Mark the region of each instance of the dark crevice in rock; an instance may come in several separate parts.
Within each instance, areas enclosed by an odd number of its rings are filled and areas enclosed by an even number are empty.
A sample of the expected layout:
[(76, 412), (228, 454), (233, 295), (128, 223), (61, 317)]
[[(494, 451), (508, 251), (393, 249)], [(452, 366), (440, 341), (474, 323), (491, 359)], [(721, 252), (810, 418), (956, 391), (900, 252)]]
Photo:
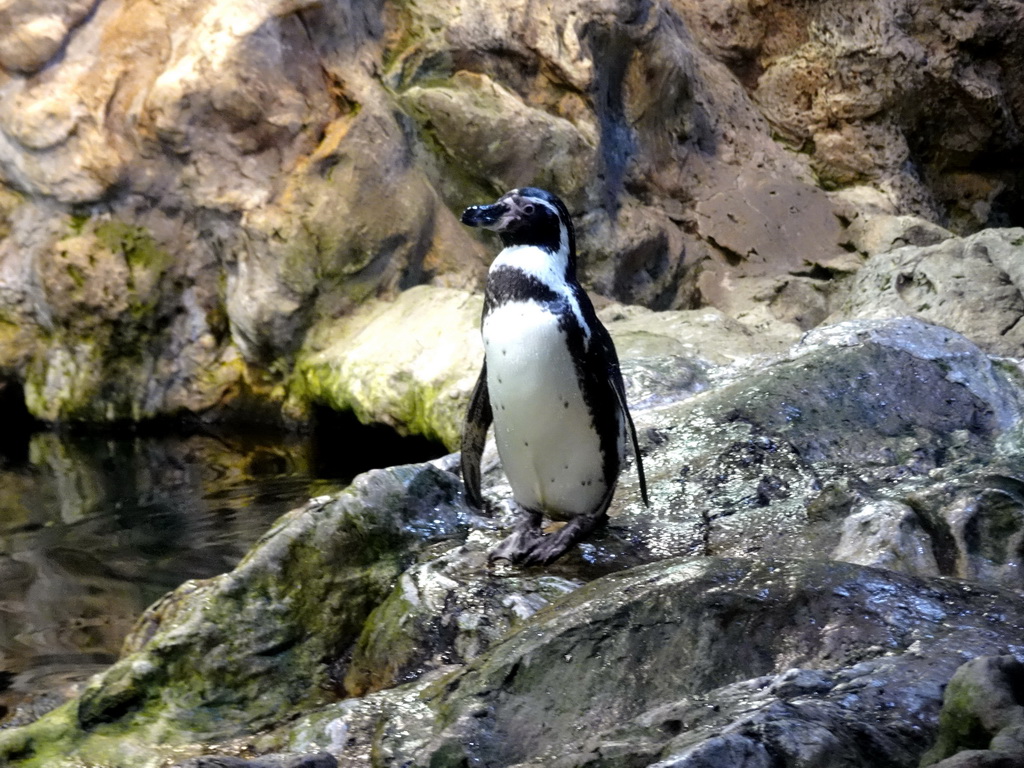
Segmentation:
[(602, 181), (602, 204), (612, 219), (616, 218), (627, 173), (627, 166), (636, 149), (636, 142), (625, 114), (623, 87), (627, 69), (635, 49), (635, 42), (627, 29), (615, 24), (607, 25), (592, 21), (581, 36), (588, 42), (595, 63), (600, 62), (595, 72), (593, 90), (591, 96), (600, 131), (598, 152), (601, 166), (598, 174)]
[(314, 473), (320, 477), (348, 480), (357, 474), (375, 468), (426, 461), (441, 457), (449, 452), (441, 443), (421, 436), (403, 436), (390, 426), (382, 424), (362, 424), (352, 412), (339, 412), (326, 407), (319, 407), (314, 412)]
[(927, 508), (917, 499), (910, 497), (902, 500), (913, 510), (930, 540), (934, 557), (940, 574), (947, 576), (956, 575), (958, 556), (958, 549), (956, 540), (947, 522)]
[(1020, 184), (998, 195), (992, 202), (988, 220), (991, 227), (1017, 227), (1024, 226), (1024, 195), (1016, 188)]
[(833, 269), (817, 263), (810, 265), (808, 269), (790, 272), (794, 276), (807, 277), (813, 280), (822, 281), (830, 281), (842, 275), (847, 273), (843, 270)]
[(0, 380), (0, 423), (4, 424), (0, 432), (0, 467), (22, 465), (28, 460), (29, 437), (43, 426), (33, 418), (26, 407), (23, 387), (20, 382), (13, 380)]
[(736, 267), (741, 265), (747, 260), (747, 256), (739, 253), (717, 242), (714, 237), (709, 235), (706, 239), (711, 246), (721, 253), (729, 266)]
[(1017, 318), (1010, 323), (999, 331), (999, 336), (1006, 336), (1012, 332), (1017, 328), (1024, 316), (1022, 316)]

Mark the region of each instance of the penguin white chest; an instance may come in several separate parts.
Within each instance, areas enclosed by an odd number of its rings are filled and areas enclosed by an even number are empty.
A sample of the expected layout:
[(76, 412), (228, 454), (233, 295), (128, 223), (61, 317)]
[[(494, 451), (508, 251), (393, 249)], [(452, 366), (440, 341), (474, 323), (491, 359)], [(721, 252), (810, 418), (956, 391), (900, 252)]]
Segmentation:
[(594, 427), (593, 418), (585, 402), (565, 331), (559, 326), (559, 318), (539, 302), (513, 301), (493, 309), (484, 320), (482, 331), (487, 367), (487, 383), (492, 408), (497, 448), (517, 502), (524, 507), (560, 519), (588, 513), (599, 507), (607, 492), (599, 437)]

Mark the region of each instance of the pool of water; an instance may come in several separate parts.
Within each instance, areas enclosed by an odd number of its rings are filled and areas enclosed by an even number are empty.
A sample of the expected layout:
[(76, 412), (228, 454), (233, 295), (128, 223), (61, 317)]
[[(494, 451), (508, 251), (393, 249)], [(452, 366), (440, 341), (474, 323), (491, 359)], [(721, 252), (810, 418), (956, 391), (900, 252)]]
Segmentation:
[(73, 694), (88, 677), (116, 660), (124, 636), (147, 605), (188, 579), (208, 577), (230, 570), (278, 516), (315, 496), (340, 491), (359, 470), (439, 455), (439, 446), (360, 439), (349, 439), (344, 427), (339, 433), (314, 438), (291, 435), (89, 436), (36, 432), (16, 450), (0, 454), (0, 720), (17, 723)]

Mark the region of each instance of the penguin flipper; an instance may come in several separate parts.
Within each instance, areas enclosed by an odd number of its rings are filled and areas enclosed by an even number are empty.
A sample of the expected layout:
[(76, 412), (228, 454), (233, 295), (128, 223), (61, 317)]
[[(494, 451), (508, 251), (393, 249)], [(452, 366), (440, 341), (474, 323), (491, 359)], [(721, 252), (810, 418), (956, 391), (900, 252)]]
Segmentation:
[(486, 361), (484, 362), (470, 399), (461, 440), (461, 472), (468, 500), (476, 509), (484, 509), (484, 504), (481, 489), (481, 472), (480, 467), (487, 431), (494, 419), (488, 393)]
[(645, 506), (649, 506), (644, 468), (639, 448), (635, 426), (630, 413), (626, 399), (623, 380), (616, 365), (616, 375), (612, 376), (613, 387), (619, 407), (624, 415), (635, 458), (636, 469), (638, 474), (639, 484), (642, 499)]

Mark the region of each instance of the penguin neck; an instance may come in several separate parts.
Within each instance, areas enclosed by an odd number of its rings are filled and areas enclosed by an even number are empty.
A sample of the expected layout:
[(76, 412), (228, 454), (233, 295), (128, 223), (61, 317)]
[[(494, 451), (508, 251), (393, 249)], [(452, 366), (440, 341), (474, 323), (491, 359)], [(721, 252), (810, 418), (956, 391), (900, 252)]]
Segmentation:
[(534, 277), (552, 289), (557, 290), (562, 287), (576, 284), (575, 260), (564, 242), (556, 252), (542, 246), (530, 245), (509, 245), (500, 252), (490, 267), (492, 273), (503, 268), (512, 268)]

